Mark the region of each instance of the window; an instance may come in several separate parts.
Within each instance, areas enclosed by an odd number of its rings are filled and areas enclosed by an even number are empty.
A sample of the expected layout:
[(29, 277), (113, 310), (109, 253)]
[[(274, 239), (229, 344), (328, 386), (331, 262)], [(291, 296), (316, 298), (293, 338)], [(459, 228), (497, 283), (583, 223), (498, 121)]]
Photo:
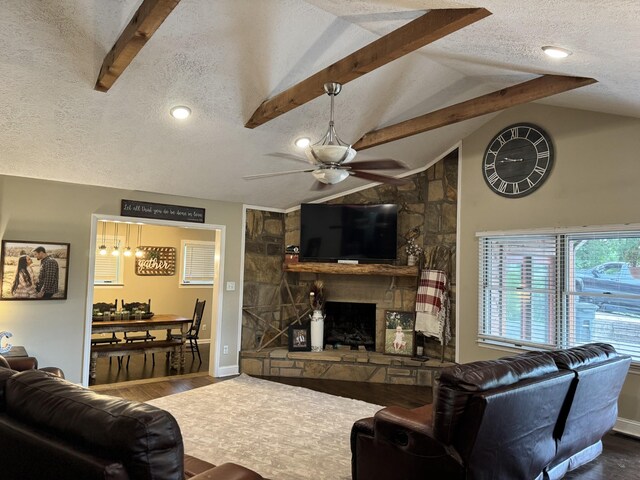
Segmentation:
[(545, 234), (480, 236), (480, 294), (479, 337), (481, 341), (542, 348), (563, 348), (591, 342), (604, 342), (612, 344), (620, 352), (632, 355), (635, 361), (640, 361), (640, 231), (617, 231), (568, 232)]
[(216, 252), (215, 242), (187, 241), (183, 241), (182, 246), (183, 262), (182, 267), (181, 284), (188, 285), (214, 285)]
[[(95, 261), (94, 285), (117, 285), (121, 286), (124, 284), (123, 275), (123, 268), (124, 260), (123, 255), (115, 256), (111, 254), (112, 250), (110, 248), (106, 255), (96, 254)], [(123, 243), (122, 239), (118, 239), (117, 241), (119, 248)], [(97, 242), (101, 242), (99, 238)]]

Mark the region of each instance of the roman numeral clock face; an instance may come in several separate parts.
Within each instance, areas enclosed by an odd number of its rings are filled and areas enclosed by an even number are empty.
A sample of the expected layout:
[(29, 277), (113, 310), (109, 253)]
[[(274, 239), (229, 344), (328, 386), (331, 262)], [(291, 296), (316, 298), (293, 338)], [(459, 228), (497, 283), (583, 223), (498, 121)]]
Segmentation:
[(548, 177), (552, 169), (554, 158), (553, 146), (549, 135), (541, 128), (532, 124), (516, 124), (506, 128), (493, 138), (486, 150), (483, 162), (483, 175), (487, 185), (496, 193), (507, 198), (519, 198), (531, 193), (541, 186)]

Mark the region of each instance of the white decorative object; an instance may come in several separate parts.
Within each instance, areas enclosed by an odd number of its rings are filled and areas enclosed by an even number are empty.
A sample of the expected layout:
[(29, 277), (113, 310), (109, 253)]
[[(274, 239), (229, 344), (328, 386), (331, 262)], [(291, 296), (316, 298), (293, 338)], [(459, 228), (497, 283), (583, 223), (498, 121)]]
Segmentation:
[(310, 315), (311, 323), (311, 350), (315, 352), (319, 352), (323, 351), (324, 331), (324, 320), (325, 316), (321, 310), (314, 310), (312, 315)]
[(8, 353), (11, 349), (12, 345), (8, 343), (4, 346), (2, 346), (2, 341), (3, 337), (10, 338), (13, 336), (11, 332), (6, 331), (2, 331), (1, 333), (0, 331), (0, 354)]
[(408, 255), (407, 260), (407, 265), (410, 266), (414, 266), (416, 263), (416, 256), (414, 255)]

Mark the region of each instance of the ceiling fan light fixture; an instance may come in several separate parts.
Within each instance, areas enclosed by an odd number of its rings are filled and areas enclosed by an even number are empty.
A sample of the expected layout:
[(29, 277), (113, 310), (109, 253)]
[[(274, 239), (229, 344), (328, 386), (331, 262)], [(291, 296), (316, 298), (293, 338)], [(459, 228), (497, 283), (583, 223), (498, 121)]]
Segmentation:
[(312, 175), (320, 182), (331, 185), (336, 184), (346, 179), (349, 175), (348, 171), (343, 169), (335, 168), (322, 168), (312, 172)]
[(332, 145), (328, 144), (322, 145), (315, 144), (306, 148), (305, 153), (310, 162), (315, 164), (319, 163), (326, 164), (346, 164), (355, 158), (357, 152), (348, 145)]
[(309, 146), (311, 141), (308, 137), (302, 137), (297, 139), (296, 139), (294, 143), (296, 147), (301, 148), (305, 148)]
[(340, 93), (342, 85), (336, 82), (329, 82), (324, 84), (324, 90), (329, 95), (331, 100), (330, 119), (329, 125), (327, 131), (320, 141), (306, 148), (305, 153), (311, 163), (318, 164), (344, 164), (350, 162), (355, 157), (356, 152), (351, 146), (340, 139), (335, 131), (333, 115), (334, 111), (334, 97)]
[(571, 51), (560, 47), (552, 46), (543, 46), (542, 49), (546, 55), (552, 58), (560, 59), (561, 58), (565, 58), (572, 54)]
[(183, 106), (174, 106), (170, 111), (171, 116), (179, 120), (183, 120), (187, 118), (191, 115), (191, 110), (189, 107)]

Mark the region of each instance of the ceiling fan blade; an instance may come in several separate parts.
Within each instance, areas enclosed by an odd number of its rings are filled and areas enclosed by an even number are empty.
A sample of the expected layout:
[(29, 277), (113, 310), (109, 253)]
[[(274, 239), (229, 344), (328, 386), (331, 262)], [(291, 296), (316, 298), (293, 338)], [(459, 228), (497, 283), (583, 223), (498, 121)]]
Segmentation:
[(316, 180), (312, 186), (311, 189), (313, 191), (320, 191), (325, 189), (331, 186), (332, 185), (326, 184), (324, 183)]
[(245, 176), (242, 177), (243, 179), (248, 180), (268, 177), (280, 175), (284, 175), (298, 173), (307, 173), (312, 172), (316, 169), (305, 169), (301, 170), (294, 170), (284, 171), (269, 173), (258, 174)]
[(401, 185), (405, 184), (410, 181), (408, 178), (398, 178), (375, 174), (367, 172), (356, 170), (350, 170), (349, 173), (354, 176), (365, 179), (388, 184), (397, 185)]
[(268, 156), (281, 158), (284, 158), (300, 162), (302, 162), (308, 165), (312, 163), (305, 157), (295, 155), (286, 153), (275, 152), (273, 153), (268, 153), (263, 155)]
[(352, 169), (363, 170), (371, 170), (394, 169), (405, 169), (408, 167), (401, 162), (395, 160), (389, 159), (381, 159), (377, 160), (371, 160), (355, 161), (351, 162), (346, 165)]

